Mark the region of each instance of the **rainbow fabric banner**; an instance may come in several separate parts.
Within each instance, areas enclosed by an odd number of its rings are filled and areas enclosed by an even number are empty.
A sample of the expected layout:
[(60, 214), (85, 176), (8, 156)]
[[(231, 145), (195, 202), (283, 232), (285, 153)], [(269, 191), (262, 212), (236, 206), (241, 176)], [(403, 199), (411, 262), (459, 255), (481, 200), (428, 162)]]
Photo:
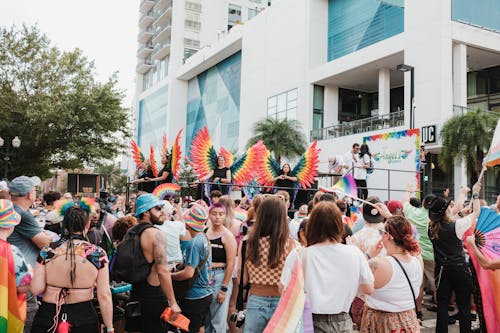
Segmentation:
[(330, 188), (326, 188), (322, 187), (319, 189), (324, 192), (337, 192), (334, 190), (337, 190), (346, 194), (348, 194), (354, 197), (357, 197), (357, 187), (354, 179), (352, 174), (350, 173), (349, 173), (338, 181), (335, 185)]
[(26, 299), (25, 294), (17, 294), (14, 260), (10, 244), (0, 239), (0, 333), (19, 333), (23, 332), (24, 324), (26, 317)]
[(495, 166), (500, 164), (500, 118), (497, 123), (490, 148), (487, 155), (484, 159), (483, 164), (489, 167)]
[(289, 283), (282, 295), (278, 305), (273, 315), (265, 328), (264, 333), (288, 333), (295, 332), (300, 324), (302, 319), (306, 296), (304, 292), (304, 277), (300, 257), (295, 263), (291, 278)]
[(248, 212), (242, 208), (238, 207), (234, 208), (235, 218), (241, 221), (246, 221)]
[(172, 196), (173, 195), (178, 191), (181, 189), (179, 185), (171, 183), (163, 183), (155, 188), (153, 191), (153, 195), (157, 196), (159, 200), (164, 200), (168, 195)]

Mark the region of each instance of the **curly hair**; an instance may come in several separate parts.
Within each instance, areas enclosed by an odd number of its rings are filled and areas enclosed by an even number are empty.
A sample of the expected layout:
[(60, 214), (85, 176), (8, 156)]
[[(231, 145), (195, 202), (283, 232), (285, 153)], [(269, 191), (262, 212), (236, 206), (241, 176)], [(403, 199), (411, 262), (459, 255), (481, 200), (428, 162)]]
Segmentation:
[(416, 254), (420, 252), (420, 247), (418, 241), (414, 237), (412, 228), (410, 223), (404, 216), (400, 215), (393, 215), (386, 220), (385, 231), (391, 235), (396, 245), (402, 248), (407, 251), (412, 255)]
[(137, 223), (137, 219), (131, 215), (127, 215), (118, 219), (117, 220), (114, 224), (111, 231), (113, 241), (121, 242), (125, 236), (128, 230)]

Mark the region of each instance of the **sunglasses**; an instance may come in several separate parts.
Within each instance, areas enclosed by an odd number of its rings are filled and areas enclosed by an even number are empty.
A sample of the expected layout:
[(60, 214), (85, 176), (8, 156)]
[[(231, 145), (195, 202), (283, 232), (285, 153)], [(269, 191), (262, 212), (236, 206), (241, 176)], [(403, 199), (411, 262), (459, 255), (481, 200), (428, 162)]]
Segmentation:
[(163, 210), (162, 209), (162, 207), (158, 206), (156, 206), (153, 208), (159, 211)]
[(389, 232), (384, 229), (385, 230), (379, 229), (378, 230), (380, 236), (381, 236), (385, 234), (390, 234)]

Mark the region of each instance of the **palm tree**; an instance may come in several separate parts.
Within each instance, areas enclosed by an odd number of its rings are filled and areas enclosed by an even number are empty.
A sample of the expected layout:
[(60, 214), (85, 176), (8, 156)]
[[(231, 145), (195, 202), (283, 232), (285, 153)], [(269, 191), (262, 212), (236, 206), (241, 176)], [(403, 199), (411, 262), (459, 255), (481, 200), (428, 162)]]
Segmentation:
[(260, 140), (262, 140), (266, 146), (274, 155), (277, 162), (281, 165), (281, 158), (284, 157), (293, 158), (302, 155), (306, 149), (306, 141), (302, 132), (302, 125), (296, 120), (290, 120), (286, 119), (280, 120), (268, 118), (259, 121), (253, 125), (253, 132), (254, 136), (250, 138), (247, 144), (247, 149)]
[(445, 123), (441, 131), (442, 144), (443, 146), (440, 158), (440, 165), (443, 170), (449, 171), (453, 168), (454, 162), (457, 158), (462, 158), (466, 164), (468, 176), (477, 179), (482, 169), (482, 161), (490, 146), (498, 117), (498, 115), (488, 112), (484, 112), (480, 110), (475, 110), (452, 118)]

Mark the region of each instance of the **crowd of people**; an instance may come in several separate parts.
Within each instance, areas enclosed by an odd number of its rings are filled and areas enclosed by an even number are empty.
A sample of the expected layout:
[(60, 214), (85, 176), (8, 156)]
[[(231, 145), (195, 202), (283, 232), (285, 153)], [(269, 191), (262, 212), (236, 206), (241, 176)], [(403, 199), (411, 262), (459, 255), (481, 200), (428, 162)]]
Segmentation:
[[(115, 321), (110, 280), (129, 282), (132, 287), (125, 309), (126, 330), (130, 332), (165, 332), (178, 330), (173, 322), (181, 314), (189, 319), (188, 332), (263, 332), (272, 319), (285, 291), (289, 287), (296, 261), (301, 261), (304, 275), (304, 290), (310, 303), (314, 332), (419, 332), (423, 305), (437, 312), (436, 332), (447, 332), (450, 319), (458, 318), (461, 332), (472, 332), (471, 321), (473, 283), (467, 258), (474, 255), (485, 269), (500, 268), (500, 260), (489, 261), (476, 246), (473, 236), (465, 237), (466, 232), (477, 220), (483, 201), (479, 199), (480, 183), (473, 185), (470, 203), (466, 204), (469, 188), (463, 188), (453, 204), (442, 196), (428, 195), (420, 201), (415, 195), (415, 187), (409, 186), (401, 201), (391, 200), (385, 203), (376, 197), (367, 197), (364, 205), (351, 209), (353, 203), (332, 193), (317, 192), (309, 204), (292, 211), (289, 191), (258, 195), (249, 200), (236, 201), (223, 193), (224, 187), (211, 191), (209, 203), (199, 199), (186, 205), (176, 196), (163, 200), (142, 190), (133, 196), (129, 206), (122, 197), (111, 196), (101, 202), (85, 198), (71, 198), (55, 191), (43, 194), (43, 207), (36, 208), (38, 179), (22, 176), (9, 181), (7, 190), (0, 191), (0, 254), (14, 273), (10, 287), (9, 308), (16, 308), (25, 332), (103, 332), (114, 332)], [(359, 163), (369, 167), (369, 151), (358, 145), (362, 152)], [(432, 302), (425, 305), (422, 298), (426, 292), (431, 295)], [(471, 245), (474, 253), (464, 253), (464, 241)], [(456, 317), (449, 317), (449, 308), (456, 306), (458, 310)], [(168, 320), (162, 319), (166, 308), (173, 314)], [(481, 320), (480, 302), (474, 300), (478, 314)], [(500, 195), (493, 209), (500, 212)], [(228, 177), (227, 170), (218, 176)], [(244, 210), (247, 216), (236, 215)], [(306, 329), (299, 324), (298, 331)]]

